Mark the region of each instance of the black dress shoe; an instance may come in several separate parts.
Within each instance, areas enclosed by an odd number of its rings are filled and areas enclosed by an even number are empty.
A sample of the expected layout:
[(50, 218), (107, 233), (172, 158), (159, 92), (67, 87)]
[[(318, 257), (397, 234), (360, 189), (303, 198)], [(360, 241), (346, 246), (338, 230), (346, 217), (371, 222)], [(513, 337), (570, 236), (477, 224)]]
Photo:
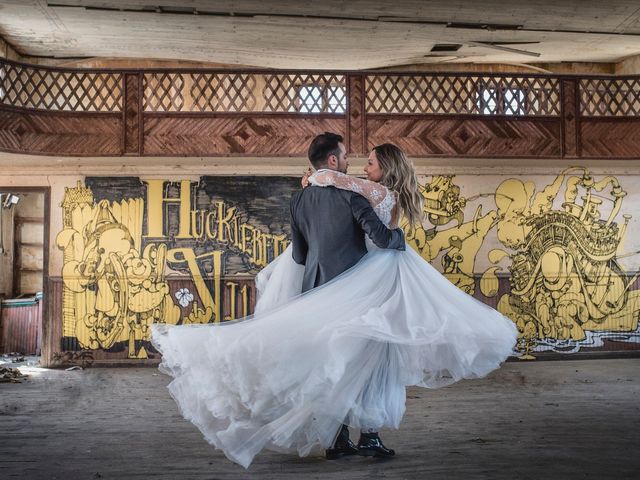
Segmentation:
[(384, 446), (378, 434), (376, 433), (362, 433), (358, 443), (358, 455), (364, 456), (385, 457), (392, 457), (395, 455), (395, 451)]
[(341, 429), (337, 437), (333, 447), (326, 450), (325, 452), (327, 460), (333, 460), (343, 456), (354, 455), (358, 453), (358, 448), (349, 438), (349, 433), (347, 425), (342, 425)]

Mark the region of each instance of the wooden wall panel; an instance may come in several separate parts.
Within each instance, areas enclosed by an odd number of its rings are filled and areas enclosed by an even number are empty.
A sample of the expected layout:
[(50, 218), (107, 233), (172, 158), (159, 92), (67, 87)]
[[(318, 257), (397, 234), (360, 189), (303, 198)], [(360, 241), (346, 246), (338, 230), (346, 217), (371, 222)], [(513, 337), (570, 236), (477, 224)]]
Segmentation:
[(122, 155), (122, 119), (120, 114), (88, 114), (46, 113), (31, 111), (19, 112), (7, 109), (0, 109), (0, 149), (4, 151), (34, 154), (59, 155)]
[(125, 154), (139, 155), (141, 152), (141, 131), (140, 127), (141, 119), (142, 88), (141, 83), (141, 75), (137, 74), (127, 74), (125, 77), (125, 90), (124, 129), (123, 133), (124, 137), (124, 150)]
[(623, 158), (636, 159), (640, 158), (640, 118), (614, 118), (595, 117), (591, 118), (582, 118), (580, 122), (581, 158)]
[(473, 118), (432, 116), (427, 118), (414, 116), (401, 118), (369, 115), (367, 119), (367, 140), (368, 148), (387, 142), (395, 143), (409, 155), (418, 156), (439, 156), (516, 157), (560, 157), (561, 153), (561, 122), (560, 118), (531, 119), (515, 118), (511, 119), (499, 118), (483, 119)]
[(146, 115), (144, 122), (144, 155), (165, 156), (214, 155), (218, 156), (241, 155), (266, 156), (270, 155), (299, 156), (306, 156), (309, 144), (317, 134), (328, 131), (346, 135), (345, 117), (309, 116), (230, 116), (215, 115), (199, 116), (164, 116)]
[(577, 158), (579, 146), (577, 138), (579, 114), (577, 96), (577, 81), (573, 79), (562, 80), (561, 86), (562, 90), (563, 146), (563, 156), (570, 158)]
[(19, 299), (3, 300), (0, 309), (0, 353), (7, 353), (16, 352), (25, 355), (36, 355), (40, 354), (41, 341), (42, 307), (42, 296)]
[(348, 78), (348, 101), (347, 105), (348, 111), (348, 152), (352, 154), (361, 154), (366, 153), (365, 128), (364, 87), (364, 76), (357, 75), (353, 75)]
[(43, 331), (42, 340), (42, 355), (41, 362), (42, 366), (47, 367), (53, 365), (54, 354), (60, 353), (60, 348), (63, 326), (62, 316), (63, 308), (63, 293), (64, 285), (60, 277), (45, 277), (46, 287), (46, 307), (42, 327)]

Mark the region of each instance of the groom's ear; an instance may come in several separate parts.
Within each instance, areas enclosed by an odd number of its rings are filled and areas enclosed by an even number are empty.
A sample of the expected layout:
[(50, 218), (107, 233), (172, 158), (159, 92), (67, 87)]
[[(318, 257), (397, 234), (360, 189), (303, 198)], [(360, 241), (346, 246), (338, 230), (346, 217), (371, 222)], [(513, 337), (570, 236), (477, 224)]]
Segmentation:
[(336, 155), (334, 154), (330, 154), (327, 158), (327, 166), (331, 168), (329, 169), (333, 169), (337, 168), (338, 164), (338, 159)]

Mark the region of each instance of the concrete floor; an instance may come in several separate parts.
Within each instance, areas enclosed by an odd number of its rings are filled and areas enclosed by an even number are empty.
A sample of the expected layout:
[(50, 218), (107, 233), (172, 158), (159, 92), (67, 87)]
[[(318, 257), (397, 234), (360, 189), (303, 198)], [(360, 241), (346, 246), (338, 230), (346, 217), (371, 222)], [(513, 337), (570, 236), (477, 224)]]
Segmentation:
[(21, 384), (0, 383), (0, 479), (138, 479), (444, 479), (640, 479), (640, 359), (603, 360), (510, 362), (485, 379), (464, 382), (436, 391), (414, 388), (408, 389), (407, 412), (400, 430), (383, 432), (384, 442), (398, 452), (396, 458), (386, 461), (357, 457), (328, 461), (319, 455), (303, 458), (263, 451), (248, 471), (231, 462), (203, 440), (198, 430), (180, 416), (165, 387), (170, 379), (151, 368), (90, 369), (83, 371), (44, 370), (27, 365), (23, 370), (31, 376)]

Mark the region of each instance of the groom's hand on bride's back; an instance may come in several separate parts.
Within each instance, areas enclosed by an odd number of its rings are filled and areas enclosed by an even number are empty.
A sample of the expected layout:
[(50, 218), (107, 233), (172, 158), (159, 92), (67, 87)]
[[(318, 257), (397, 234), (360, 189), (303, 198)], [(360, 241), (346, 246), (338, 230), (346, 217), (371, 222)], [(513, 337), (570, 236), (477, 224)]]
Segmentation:
[(399, 237), (400, 238), (399, 243), (395, 248), (395, 249), (403, 251), (406, 249), (406, 244), (405, 239), (404, 232), (402, 228), (397, 228), (392, 231), (397, 232), (397, 233)]

